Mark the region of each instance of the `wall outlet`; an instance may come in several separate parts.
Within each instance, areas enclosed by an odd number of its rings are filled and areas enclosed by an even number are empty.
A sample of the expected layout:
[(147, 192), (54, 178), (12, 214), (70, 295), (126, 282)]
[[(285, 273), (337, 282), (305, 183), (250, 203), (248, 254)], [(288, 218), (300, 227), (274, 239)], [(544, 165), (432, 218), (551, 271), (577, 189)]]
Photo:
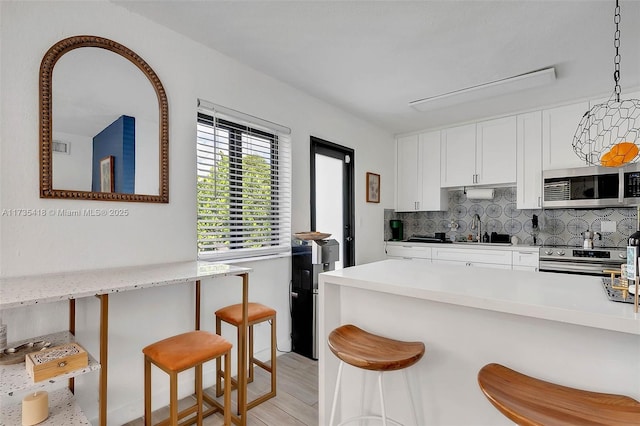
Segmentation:
[(616, 222), (614, 221), (602, 221), (601, 224), (601, 232), (605, 232), (609, 233), (616, 232)]

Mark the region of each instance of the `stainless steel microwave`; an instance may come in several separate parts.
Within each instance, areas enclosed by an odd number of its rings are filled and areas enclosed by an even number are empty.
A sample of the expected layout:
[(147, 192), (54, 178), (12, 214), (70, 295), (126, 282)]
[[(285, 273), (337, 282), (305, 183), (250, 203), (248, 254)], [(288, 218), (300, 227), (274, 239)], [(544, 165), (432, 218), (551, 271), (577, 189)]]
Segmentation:
[[(620, 207), (625, 207), (623, 178), (624, 174), (624, 169), (591, 166), (578, 168), (543, 171), (543, 208), (587, 208)], [(640, 168), (637, 175), (637, 190), (636, 194), (640, 201)]]
[(631, 165), (626, 166), (621, 170), (623, 187), (623, 193), (624, 201), (626, 206), (636, 206), (640, 205), (640, 164), (636, 163)]

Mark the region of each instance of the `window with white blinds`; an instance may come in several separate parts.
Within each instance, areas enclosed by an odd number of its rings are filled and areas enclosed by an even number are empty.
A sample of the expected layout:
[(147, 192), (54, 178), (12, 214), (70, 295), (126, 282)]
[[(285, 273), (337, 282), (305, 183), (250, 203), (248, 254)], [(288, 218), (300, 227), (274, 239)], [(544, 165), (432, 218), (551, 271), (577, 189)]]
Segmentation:
[(199, 258), (233, 259), (290, 252), (290, 225), (291, 221), (290, 194), (290, 141), (285, 128), (241, 113), (229, 114), (229, 109), (221, 114), (220, 107), (203, 108), (201, 101), (197, 119), (197, 200), (198, 204), (197, 239)]

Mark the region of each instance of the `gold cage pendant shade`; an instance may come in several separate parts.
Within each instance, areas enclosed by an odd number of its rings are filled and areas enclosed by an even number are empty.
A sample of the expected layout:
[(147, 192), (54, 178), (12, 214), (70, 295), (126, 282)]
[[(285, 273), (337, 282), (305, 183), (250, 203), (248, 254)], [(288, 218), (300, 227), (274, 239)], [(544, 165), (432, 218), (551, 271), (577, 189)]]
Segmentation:
[(639, 152), (640, 134), (640, 99), (629, 99), (621, 100), (611, 99), (604, 103), (598, 104), (585, 113), (580, 122), (573, 139), (573, 148), (576, 154), (588, 164), (609, 167), (618, 167), (636, 161), (640, 158)]
[(616, 0), (614, 16), (615, 29), (614, 38), (614, 71), (613, 75), (615, 84), (613, 93), (607, 102), (597, 104), (584, 114), (575, 133), (572, 144), (576, 154), (588, 164), (609, 167), (619, 167), (632, 162), (636, 162), (639, 158), (640, 116), (640, 100), (636, 99), (621, 100), (620, 74), (620, 32), (619, 25), (621, 18), (619, 0)]

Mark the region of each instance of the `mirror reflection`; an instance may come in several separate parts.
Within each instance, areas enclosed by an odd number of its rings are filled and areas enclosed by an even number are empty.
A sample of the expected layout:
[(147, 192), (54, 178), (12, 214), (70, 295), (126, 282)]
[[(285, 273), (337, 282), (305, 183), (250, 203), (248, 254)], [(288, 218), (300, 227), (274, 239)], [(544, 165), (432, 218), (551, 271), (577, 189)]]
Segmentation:
[(168, 202), (168, 109), (164, 89), (154, 72), (140, 57), (125, 47), (110, 40), (92, 36), (77, 36), (60, 41), (49, 50), (42, 61), (40, 74), (41, 118), (41, 197), (160, 202)]
[(52, 84), (53, 90), (53, 109), (52, 120), (53, 154), (52, 158), (53, 188), (58, 189), (104, 192), (111, 192), (110, 185), (101, 185), (101, 178), (109, 178), (108, 171), (101, 173), (100, 161), (112, 156), (114, 192), (158, 195), (159, 140), (158, 105), (154, 90), (146, 76), (130, 61), (110, 51), (98, 48), (83, 48), (73, 50), (63, 55), (54, 68)]

